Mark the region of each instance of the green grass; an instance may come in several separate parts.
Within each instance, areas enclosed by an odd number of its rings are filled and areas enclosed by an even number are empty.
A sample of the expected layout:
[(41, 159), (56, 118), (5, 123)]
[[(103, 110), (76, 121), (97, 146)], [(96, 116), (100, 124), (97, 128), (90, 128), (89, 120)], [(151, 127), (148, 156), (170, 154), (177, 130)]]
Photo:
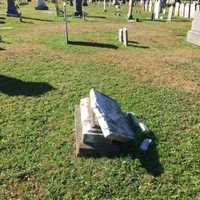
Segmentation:
[[(26, 6), (21, 9), (26, 16), (55, 20), (50, 22), (31, 20), (34, 24), (22, 23), (12, 18), (7, 18), (5, 26), (13, 26), (14, 30), (5, 30), (0, 33), (6, 43), (0, 43), (1, 47), (6, 51), (0, 51), (0, 191), (0, 199), (28, 199), (101, 200), (166, 199), (200, 199), (200, 161), (199, 157), (200, 145), (200, 94), (199, 87), (193, 90), (192, 84), (199, 84), (199, 48), (184, 42), (189, 22), (176, 22), (170, 23), (154, 22), (143, 22), (136, 24), (126, 24), (126, 9), (123, 8), (123, 17), (112, 16), (113, 8), (106, 15), (106, 19), (96, 19), (96, 21), (85, 21), (69, 18), (70, 38), (74, 41), (92, 41), (115, 45), (117, 49), (102, 48), (77, 45), (64, 46), (64, 39), (62, 31), (62, 17), (57, 18), (52, 14), (34, 11), (32, 6)], [(152, 131), (156, 147), (150, 151), (145, 162), (141, 162), (140, 155), (133, 153), (137, 150), (132, 148), (133, 154), (123, 155), (114, 158), (102, 157), (76, 158), (74, 144), (74, 108), (81, 98), (87, 96), (92, 86), (113, 97), (121, 104), (123, 110), (136, 113)], [(150, 48), (140, 48), (132, 46), (125, 48), (118, 43), (116, 35), (118, 28), (124, 25), (129, 26), (130, 38), (139, 42), (138, 46), (144, 45)], [(91, 15), (103, 16), (102, 9), (91, 5), (86, 11)], [(172, 79), (169, 83), (167, 78), (175, 74), (180, 78), (174, 84)], [(158, 166), (164, 170), (157, 177), (150, 172), (158, 171)], [(154, 65), (159, 70), (164, 70), (158, 77), (156, 69), (151, 75)], [(127, 55), (131, 58), (122, 60)], [(173, 40), (165, 40), (172, 37)], [(184, 83), (183, 79), (188, 82)]]

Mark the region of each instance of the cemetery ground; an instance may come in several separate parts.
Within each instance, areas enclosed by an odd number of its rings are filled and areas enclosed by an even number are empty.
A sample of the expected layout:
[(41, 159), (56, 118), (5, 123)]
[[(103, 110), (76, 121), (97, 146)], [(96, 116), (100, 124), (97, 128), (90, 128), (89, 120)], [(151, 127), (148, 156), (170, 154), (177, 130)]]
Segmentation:
[[(90, 200), (111, 199), (120, 200), (143, 199), (200, 199), (200, 137), (200, 48), (186, 42), (186, 35), (191, 26), (191, 22), (180, 19), (169, 22), (152, 22), (144, 19), (150, 15), (141, 12), (138, 7), (136, 15), (143, 19), (137, 23), (126, 23), (126, 9), (122, 8), (122, 17), (113, 15), (114, 9), (109, 7), (107, 13), (103, 13), (103, 6), (96, 5), (84, 8), (88, 15), (85, 21), (69, 17), (69, 35), (70, 43), (67, 47), (64, 42), (63, 22), (62, 17), (56, 17), (54, 11), (34, 11), (34, 4), (22, 7), (22, 14), (26, 17), (21, 24), (18, 19), (10, 18), (2, 19), (5, 23), (0, 25), (11, 28), (0, 29), (2, 39), (0, 53), (0, 199), (57, 199)], [(151, 130), (155, 143), (145, 158), (133, 149), (131, 154), (124, 153), (115, 157), (100, 157), (76, 158), (74, 152), (74, 108), (81, 98), (87, 96), (92, 86), (97, 89), (115, 98), (121, 105), (123, 110), (135, 112)], [(117, 35), (118, 29), (126, 26), (129, 31), (129, 45), (126, 49), (118, 41)], [(69, 15), (73, 14), (70, 7)], [(0, 12), (6, 11), (1, 7)]]

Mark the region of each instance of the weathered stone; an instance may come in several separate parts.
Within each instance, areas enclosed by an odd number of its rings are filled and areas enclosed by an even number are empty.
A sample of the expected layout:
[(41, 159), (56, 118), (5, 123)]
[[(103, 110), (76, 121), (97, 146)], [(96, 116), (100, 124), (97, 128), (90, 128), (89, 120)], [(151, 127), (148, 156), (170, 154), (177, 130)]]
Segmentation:
[(174, 16), (177, 17), (179, 14), (179, 10), (180, 4), (181, 3), (177, 2), (175, 4)]
[[(119, 154), (120, 150), (119, 145), (114, 144), (109, 141), (110, 140), (105, 140), (105, 143), (102, 144), (98, 138), (98, 142), (96, 142), (96, 140), (91, 143), (90, 142), (86, 143), (84, 142), (82, 132), (81, 120), (80, 117), (81, 117), (80, 110), (80, 106), (76, 106), (75, 109), (75, 131), (76, 149), (76, 156), (92, 155), (96, 154), (105, 155), (115, 155)], [(97, 139), (98, 135), (96, 138)], [(88, 140), (87, 138), (86, 141)], [(102, 139), (101, 137), (100, 139)]]
[(135, 134), (133, 130), (132, 130), (128, 121), (125, 114), (121, 111), (120, 107), (117, 102), (113, 99), (103, 94), (92, 89), (90, 92), (90, 97), (91, 107), (93, 111), (94, 112), (100, 126), (104, 137), (112, 141), (113, 140), (123, 142), (135, 139)]

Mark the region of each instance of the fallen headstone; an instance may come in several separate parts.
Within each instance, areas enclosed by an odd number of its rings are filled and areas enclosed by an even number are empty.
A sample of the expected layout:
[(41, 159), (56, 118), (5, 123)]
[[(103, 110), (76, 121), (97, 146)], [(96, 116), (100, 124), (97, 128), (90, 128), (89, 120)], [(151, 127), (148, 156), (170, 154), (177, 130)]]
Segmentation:
[(122, 145), (131, 142), (136, 142), (137, 138), (140, 134), (145, 134), (149, 132), (148, 128), (132, 113), (128, 112), (122, 112), (120, 106), (115, 100), (108, 96), (93, 89), (90, 92), (89, 97), (80, 100), (80, 105), (75, 107), (75, 124), (76, 146), (76, 155), (78, 156), (92, 154), (118, 154), (120, 151)]

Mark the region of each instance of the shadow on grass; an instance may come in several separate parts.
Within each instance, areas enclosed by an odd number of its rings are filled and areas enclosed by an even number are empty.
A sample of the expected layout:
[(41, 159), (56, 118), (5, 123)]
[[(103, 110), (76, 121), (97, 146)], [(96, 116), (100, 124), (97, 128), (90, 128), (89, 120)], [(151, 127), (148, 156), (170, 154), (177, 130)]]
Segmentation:
[(139, 146), (142, 140), (142, 138), (140, 138), (136, 145), (136, 143), (114, 143), (114, 145), (118, 145), (118, 151), (114, 151), (114, 153), (109, 152), (109, 154), (105, 153), (105, 150), (103, 153), (95, 154), (90, 154), (85, 157), (90, 157), (92, 156), (96, 158), (104, 157), (108, 157), (109, 158), (114, 159), (118, 157), (122, 157), (131, 156), (132, 159), (137, 159), (140, 161), (142, 168), (146, 169), (147, 173), (152, 175), (153, 176), (160, 176), (163, 172), (164, 174), (164, 169), (160, 161), (156, 145), (155, 140), (156, 142), (156, 139), (154, 133), (150, 131), (148, 135), (148, 138), (151, 138), (153, 142), (151, 144), (147, 152), (142, 152), (139, 148)]
[(15, 78), (9, 77), (2, 75), (0, 75), (0, 92), (1, 92), (10, 96), (17, 96), (21, 95), (26, 96), (39, 96), (45, 93), (54, 89), (50, 84), (41, 82), (26, 82)]
[(70, 41), (67, 43), (71, 45), (86, 46), (91, 47), (106, 48), (113, 49), (117, 49), (119, 48), (115, 45), (104, 43), (91, 42), (77, 41)]
[(148, 46), (144, 46), (139, 44), (139, 42), (135, 41), (128, 41), (128, 47), (132, 47), (139, 48), (147, 49), (151, 47)]
[(38, 21), (51, 22), (56, 22), (54, 20), (42, 19), (38, 18), (28, 17), (23, 16), (20, 18), (25, 19), (34, 20)]
[(0, 46), (0, 51), (2, 51), (7, 50), (5, 48), (1, 48)]
[(5, 24), (5, 21), (0, 21), (0, 24)]
[(94, 16), (86, 15), (88, 19), (89, 18), (93, 18), (102, 19), (106, 19), (106, 17), (104, 16)]

